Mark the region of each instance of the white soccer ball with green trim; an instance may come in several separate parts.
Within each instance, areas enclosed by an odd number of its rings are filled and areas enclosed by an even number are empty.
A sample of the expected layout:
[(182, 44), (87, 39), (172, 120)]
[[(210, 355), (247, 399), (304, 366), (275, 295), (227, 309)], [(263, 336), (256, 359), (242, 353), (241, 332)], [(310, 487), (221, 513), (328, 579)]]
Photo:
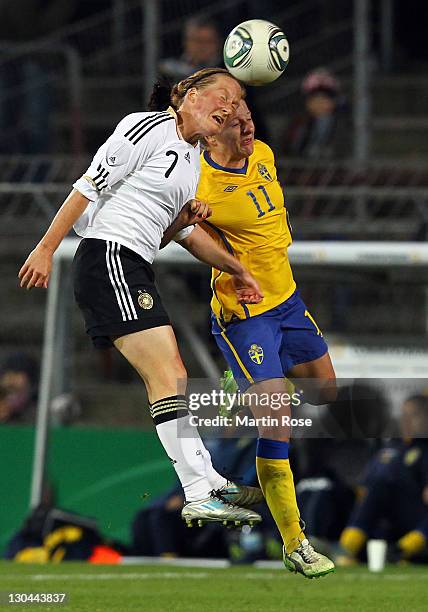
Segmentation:
[(233, 76), (249, 85), (264, 85), (277, 79), (284, 71), (288, 64), (289, 58), (289, 43), (281, 29), (274, 24), (264, 20), (255, 19), (242, 22), (232, 30), (226, 39), (223, 54), (226, 67)]

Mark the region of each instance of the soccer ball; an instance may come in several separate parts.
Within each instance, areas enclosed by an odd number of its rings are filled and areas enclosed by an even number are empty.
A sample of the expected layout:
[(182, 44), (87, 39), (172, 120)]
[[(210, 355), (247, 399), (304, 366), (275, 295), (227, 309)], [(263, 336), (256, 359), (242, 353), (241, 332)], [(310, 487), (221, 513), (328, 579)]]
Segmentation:
[(272, 82), (282, 74), (287, 66), (289, 59), (289, 45), (285, 34), (274, 24), (264, 20), (255, 19), (242, 22), (232, 30), (226, 39), (223, 54), (226, 67), (233, 76), (249, 85), (262, 85)]

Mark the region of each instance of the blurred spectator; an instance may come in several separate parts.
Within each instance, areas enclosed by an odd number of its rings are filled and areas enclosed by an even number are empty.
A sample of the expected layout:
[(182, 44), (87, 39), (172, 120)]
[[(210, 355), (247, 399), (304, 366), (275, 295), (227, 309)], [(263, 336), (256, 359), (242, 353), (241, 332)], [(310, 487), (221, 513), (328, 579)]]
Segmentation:
[[(396, 446), (383, 448), (369, 464), (363, 483), (363, 494), (356, 502), (350, 519), (340, 538), (340, 544), (349, 561), (358, 559), (368, 538), (386, 539), (391, 545), (394, 560), (416, 558), (426, 551), (428, 534), (428, 396), (418, 395), (408, 398), (403, 404), (401, 421), (402, 439)], [(425, 436), (418, 439), (414, 436)]]
[[(224, 66), (222, 54), (223, 39), (217, 24), (212, 20), (201, 17), (195, 17), (187, 20), (185, 24), (183, 42), (183, 54), (178, 58), (172, 57), (161, 60), (159, 64), (160, 77), (165, 79), (172, 84), (188, 76), (193, 72), (202, 68)], [(259, 111), (254, 88), (248, 87), (247, 92), (247, 101), (253, 116), (257, 131), (257, 139), (266, 140), (267, 136), (267, 131), (264, 118), (264, 114)], [(260, 99), (260, 108), (264, 100)]]
[(28, 355), (24, 353), (15, 353), (6, 358), (0, 369), (0, 386), (4, 392), (0, 396), (0, 423), (29, 423), (34, 421), (36, 396), (38, 377), (38, 367), (36, 362)]
[(321, 160), (344, 156), (348, 153), (346, 138), (349, 132), (344, 124), (343, 108), (344, 104), (339, 81), (331, 72), (323, 68), (318, 68), (307, 75), (302, 82), (301, 91), (304, 97), (305, 108), (303, 112), (292, 119), (287, 132), (284, 145), (285, 152), (292, 156), (299, 156), (310, 159)]
[(189, 18), (185, 24), (183, 42), (183, 54), (178, 58), (173, 57), (162, 60), (159, 65), (159, 70), (161, 74), (173, 83), (177, 82), (188, 76), (192, 73), (202, 68), (213, 67), (223, 65), (221, 53), (222, 41), (219, 31), (215, 22), (204, 18)]
[[(24, 353), (14, 353), (7, 357), (0, 367), (0, 423), (34, 423), (35, 419), (38, 387), (38, 378), (39, 366), (33, 358)], [(63, 393), (53, 398), (50, 405), (50, 421), (52, 426), (69, 425), (78, 420), (82, 410), (78, 399), (71, 393)]]
[[(0, 0), (0, 125), (2, 136), (0, 151), (11, 153), (41, 154), (49, 151), (51, 135), (51, 125), (53, 105), (53, 94), (51, 87), (49, 64), (52, 60), (50, 55), (32, 50), (25, 52), (16, 47), (48, 36), (54, 31), (69, 22), (75, 10), (77, 0)], [(55, 58), (55, 62), (64, 60)]]
[(118, 542), (106, 541), (101, 534), (94, 519), (53, 507), (51, 504), (42, 503), (31, 511), (20, 528), (7, 543), (4, 558), (23, 563), (41, 563), (83, 560), (94, 563), (118, 563), (122, 555), (127, 550)]

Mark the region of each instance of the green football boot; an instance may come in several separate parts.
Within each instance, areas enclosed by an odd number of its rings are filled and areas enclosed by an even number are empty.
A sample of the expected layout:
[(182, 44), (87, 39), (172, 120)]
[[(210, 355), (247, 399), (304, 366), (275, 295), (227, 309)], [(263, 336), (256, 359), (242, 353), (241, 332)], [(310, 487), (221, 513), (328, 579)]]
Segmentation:
[(307, 539), (304, 539), (296, 550), (287, 554), (284, 547), (283, 552), (283, 559), (285, 567), (290, 571), (296, 573), (300, 573), (307, 578), (318, 578), (334, 571), (335, 567), (334, 563), (325, 556), (315, 551)]

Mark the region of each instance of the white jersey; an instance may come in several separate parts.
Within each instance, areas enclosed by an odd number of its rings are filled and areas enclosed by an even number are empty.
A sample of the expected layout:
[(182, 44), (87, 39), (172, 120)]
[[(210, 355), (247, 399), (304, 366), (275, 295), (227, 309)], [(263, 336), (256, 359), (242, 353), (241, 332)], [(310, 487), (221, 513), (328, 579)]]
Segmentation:
[[(136, 113), (126, 116), (117, 126), (114, 132), (98, 150), (85, 174), (72, 186), (91, 201), (74, 226), (76, 233), (83, 237), (114, 241), (135, 251), (150, 263), (155, 259), (164, 232), (171, 224), (185, 204), (195, 197), (199, 179), (200, 169), (199, 161), (200, 147), (189, 144), (178, 133), (174, 112), (169, 111)], [(177, 238), (183, 239), (194, 228), (186, 228)]]

